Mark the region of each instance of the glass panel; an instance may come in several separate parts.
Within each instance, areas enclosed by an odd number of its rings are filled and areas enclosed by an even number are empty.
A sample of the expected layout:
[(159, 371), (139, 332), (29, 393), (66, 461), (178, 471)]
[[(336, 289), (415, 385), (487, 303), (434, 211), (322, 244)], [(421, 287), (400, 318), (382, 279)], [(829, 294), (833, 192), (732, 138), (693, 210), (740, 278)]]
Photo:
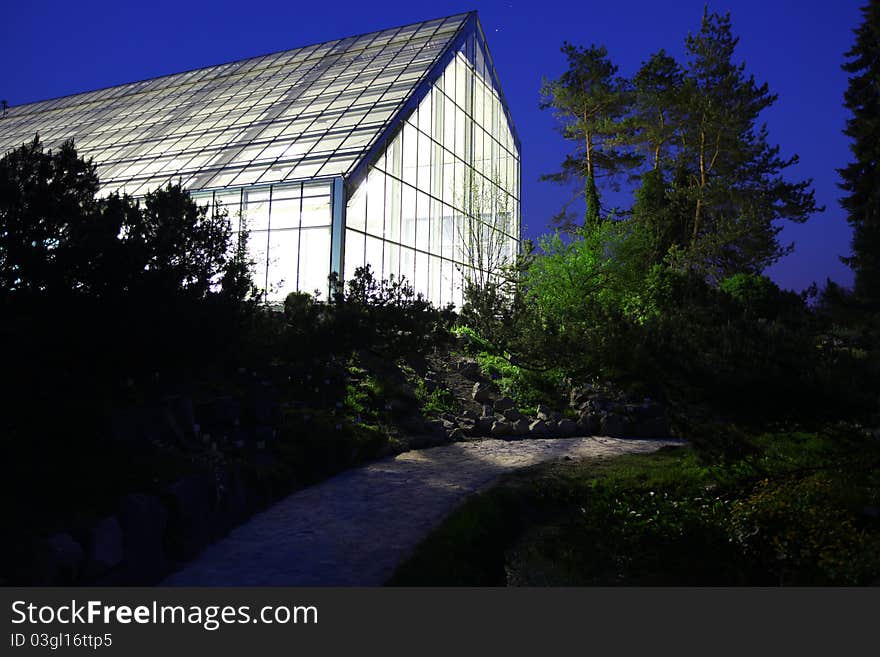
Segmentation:
[(296, 284), (298, 253), (299, 231), (295, 230), (277, 230), (273, 229), (270, 233), (269, 241), (267, 301), (283, 301), (288, 294), (296, 290)]
[(402, 156), (403, 162), (402, 177), (403, 181), (412, 185), (416, 185), (416, 172), (418, 149), (418, 138), (416, 129), (410, 124), (406, 122), (403, 132), (403, 147)]
[(349, 201), (346, 211), (346, 225), (357, 230), (364, 231), (366, 227), (366, 184), (362, 183), (355, 192)]
[(400, 277), (405, 279), (411, 286), (415, 279), (414, 275), (415, 259), (415, 253), (412, 249), (404, 247), (400, 247)]
[(414, 288), (416, 293), (419, 293), (426, 297), (430, 295), (428, 289), (430, 277), (429, 275), (430, 263), (430, 256), (420, 252), (415, 252), (415, 271)]
[(366, 194), (367, 213), (366, 222), (366, 232), (372, 235), (381, 237), (383, 234), (384, 217), (385, 175), (381, 172), (375, 169), (369, 173)]
[(247, 249), (248, 255), (252, 263), (255, 284), (262, 289), (266, 288), (267, 261), (268, 239), (269, 236), (268, 231), (252, 231), (248, 236)]
[(428, 295), (429, 300), (435, 305), (439, 307), (441, 304), (441, 259), (435, 256), (431, 256), (430, 261), (430, 277)]
[(424, 251), (428, 251), (430, 242), (430, 198), (424, 193), (420, 191), (417, 197), (416, 236), (415, 245), (417, 249)]
[(319, 196), (317, 197), (304, 197), (302, 203), (301, 226), (306, 227), (329, 225), (331, 221), (330, 196)]
[(396, 280), (400, 275), (400, 245), (390, 242), (384, 242), (383, 277), (390, 280), (392, 274)]
[(278, 229), (295, 228), (299, 228), (300, 210), (301, 201), (299, 198), (275, 199), (273, 190), (273, 197), (271, 205), (271, 221), (270, 225), (272, 230)]
[(249, 191), (246, 194), (245, 217), (245, 224), (248, 230), (253, 231), (265, 230), (269, 228), (269, 214), (270, 208), (268, 188), (263, 190)]
[(298, 290), (314, 294), (316, 290), (320, 293), (320, 298), (327, 299), (328, 279), (330, 268), (330, 230), (328, 226), (324, 228), (308, 228), (301, 231), (299, 250), (300, 256), (299, 261)]
[(365, 264), (369, 265), (375, 278), (379, 279), (383, 278), (383, 243), (380, 239), (367, 235), (365, 245)]
[(402, 185), (402, 191), (401, 214), (401, 243), (408, 246), (415, 246), (416, 211), (416, 190), (408, 185)]
[(346, 233), (345, 252), (344, 275), (344, 279), (349, 280), (353, 277), (355, 269), (364, 265), (364, 253), (365, 237), (360, 233), (347, 229)]

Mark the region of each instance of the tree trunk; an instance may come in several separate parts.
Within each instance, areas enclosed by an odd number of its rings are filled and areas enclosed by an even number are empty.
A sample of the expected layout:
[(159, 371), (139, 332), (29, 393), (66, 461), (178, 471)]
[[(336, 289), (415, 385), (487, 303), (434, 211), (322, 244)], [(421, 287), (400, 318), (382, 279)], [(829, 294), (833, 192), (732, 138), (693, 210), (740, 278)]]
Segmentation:
[(587, 172), (585, 187), (585, 199), (586, 205), (585, 226), (594, 226), (598, 225), (599, 219), (599, 199), (595, 181), (593, 163), (593, 151), (592, 136), (590, 132), (586, 130), (585, 135), (585, 153)]
[(692, 234), (692, 247), (696, 244), (702, 219), (703, 195), (707, 180), (705, 156), (705, 130), (701, 130), (700, 137), (699, 160), (699, 166), (700, 176), (698, 188), (698, 192), (695, 209), (693, 233)]

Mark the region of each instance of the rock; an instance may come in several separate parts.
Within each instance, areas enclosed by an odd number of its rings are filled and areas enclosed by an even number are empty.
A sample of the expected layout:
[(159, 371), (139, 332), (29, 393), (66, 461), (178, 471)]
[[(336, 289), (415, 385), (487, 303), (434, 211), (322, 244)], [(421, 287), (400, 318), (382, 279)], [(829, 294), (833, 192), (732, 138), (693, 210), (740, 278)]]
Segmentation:
[(256, 500), (250, 495), (248, 486), (239, 466), (233, 466), (231, 470), (224, 473), (219, 505), (223, 517), (224, 527), (229, 529), (239, 524), (245, 520), (256, 506)]
[(510, 422), (515, 422), (519, 420), (523, 420), (527, 418), (516, 409), (512, 408), (513, 409), (508, 409), (502, 412), (504, 419)]
[(474, 411), (470, 409), (465, 409), (461, 414), (459, 419), (463, 418), (468, 419), (476, 421), (480, 418), (479, 414)]
[(441, 419), (441, 425), (446, 432), (459, 428), (456, 422), (445, 419)]
[(537, 408), (536, 417), (540, 420), (546, 421), (551, 419), (552, 410), (544, 404), (539, 404)]
[(482, 382), (478, 382), (473, 385), (472, 396), (473, 400), (479, 403), (487, 403), (491, 402), (493, 396), (491, 388), (488, 384)]
[(507, 410), (514, 409), (515, 405), (514, 401), (508, 397), (504, 396), (497, 399), (494, 403), (493, 407), (496, 412), (502, 413)]
[(418, 407), (418, 402), (412, 399), (395, 397), (385, 406), (392, 414), (401, 415), (411, 412)]
[(479, 418), (475, 426), (475, 431), (480, 435), (490, 435), (492, 427), (495, 421), (495, 418), (491, 416), (485, 416)]
[(864, 506), (860, 513), (861, 517), (872, 520), (876, 520), (880, 519), (880, 507), (876, 506)]
[(397, 420), (397, 426), (403, 431), (410, 434), (421, 434), (426, 432), (426, 424), (424, 420), (421, 416), (413, 414), (405, 416)]
[(397, 387), (396, 392), (397, 397), (401, 399), (417, 403), (418, 401), (418, 397), (415, 390), (411, 385), (407, 384), (403, 384)]
[(217, 498), (216, 483), (212, 475), (206, 474), (198, 474), (185, 477), (168, 486), (166, 490), (169, 506), (169, 535), (168, 546), (175, 558), (188, 559), (196, 555), (213, 537)]
[(447, 411), (440, 414), (440, 419), (448, 422), (455, 423), (456, 421), (456, 416), (452, 413)]
[(89, 542), (84, 573), (85, 577), (90, 581), (105, 574), (118, 566), (122, 561), (124, 556), (123, 545), (123, 535), (121, 526), (116, 516), (110, 516), (99, 521), (91, 530), (89, 534)]
[(565, 417), (561, 412), (557, 411), (553, 411), (550, 415), (549, 419), (555, 422), (559, 423)]
[(550, 420), (544, 421), (544, 425), (548, 435), (556, 434), (557, 429), (557, 422)]
[(512, 433), (515, 435), (527, 435), (529, 432), (529, 423), (526, 418), (522, 418), (515, 421), (512, 425)]
[(610, 413), (602, 416), (600, 424), (600, 432), (604, 435), (612, 437), (621, 437), (624, 433), (624, 425), (623, 418), (613, 413)]
[(529, 435), (536, 436), (544, 436), (548, 434), (548, 429), (546, 424), (543, 419), (538, 419), (528, 424), (528, 429)]
[(512, 429), (511, 425), (505, 421), (495, 421), (492, 425), (490, 433), (494, 437), (501, 437), (506, 436), (510, 434)]
[(577, 431), (577, 424), (572, 420), (568, 418), (563, 418), (557, 422), (557, 432), (562, 435), (567, 436), (574, 435)]
[(69, 534), (62, 532), (53, 535), (46, 539), (35, 542), (32, 554), (33, 558), (31, 570), (31, 576), (29, 584), (40, 586), (48, 586), (69, 585), (77, 582), (84, 555), (82, 547)]
[(600, 424), (599, 417), (589, 412), (581, 414), (577, 422), (578, 430), (586, 435), (594, 435), (600, 430)]
[(647, 418), (635, 423), (632, 429), (632, 435), (636, 437), (647, 438), (664, 438), (669, 436), (669, 427), (664, 417)]
[(471, 380), (475, 380), (479, 378), (481, 374), (479, 366), (475, 361), (461, 361), (458, 365), (458, 371), (463, 377)]
[(455, 441), (459, 441), (463, 440), (466, 436), (464, 431), (460, 428), (456, 428), (449, 432), (448, 436), (450, 440)]
[(581, 404), (591, 399), (594, 392), (592, 386), (587, 386), (575, 389), (570, 392), (570, 406), (577, 407)]
[(127, 584), (150, 584), (165, 566), (164, 540), (167, 524), (168, 512), (157, 497), (143, 494), (132, 494), (124, 497), (118, 503), (118, 518), (122, 531), (124, 557), (123, 564), (127, 573)]
[(436, 435), (445, 435), (446, 431), (441, 420), (433, 419), (431, 420), (426, 420), (424, 423), (424, 428), (426, 432)]
[(602, 409), (599, 409), (596, 400), (591, 400), (580, 404), (579, 409), (580, 414), (588, 413), (597, 413)]

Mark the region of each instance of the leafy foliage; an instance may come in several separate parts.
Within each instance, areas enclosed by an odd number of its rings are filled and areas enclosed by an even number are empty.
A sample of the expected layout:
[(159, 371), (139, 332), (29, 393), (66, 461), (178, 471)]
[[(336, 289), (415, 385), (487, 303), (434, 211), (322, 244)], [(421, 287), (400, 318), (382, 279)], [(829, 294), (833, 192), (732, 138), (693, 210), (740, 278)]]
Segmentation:
[(635, 455), (569, 464), (548, 464), (506, 478), (500, 485), (469, 500), (424, 541), (396, 573), (391, 583), (399, 585), (744, 585), (865, 585), (880, 575), (880, 525), (860, 514), (863, 505), (877, 504), (876, 443), (854, 436), (849, 428), (848, 438), (814, 434), (765, 434), (753, 438), (760, 451), (726, 463), (706, 466), (693, 449), (667, 449), (651, 455)]

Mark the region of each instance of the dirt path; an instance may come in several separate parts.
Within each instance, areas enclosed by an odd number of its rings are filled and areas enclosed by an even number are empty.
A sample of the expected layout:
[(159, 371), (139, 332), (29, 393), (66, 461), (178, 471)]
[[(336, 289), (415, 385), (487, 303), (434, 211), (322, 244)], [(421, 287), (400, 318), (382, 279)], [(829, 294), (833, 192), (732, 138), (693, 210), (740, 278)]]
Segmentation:
[(681, 444), (673, 440), (630, 440), (601, 437), (583, 438), (511, 441), (491, 440), (458, 443), (406, 453), (342, 473), (336, 477), (291, 495), (232, 531), (229, 535), (204, 550), (195, 560), (165, 580), (162, 585), (185, 586), (213, 585), (268, 586), (371, 586), (384, 584), (400, 561), (467, 496), (487, 486), (501, 474), (544, 461), (653, 451), (666, 444)]

